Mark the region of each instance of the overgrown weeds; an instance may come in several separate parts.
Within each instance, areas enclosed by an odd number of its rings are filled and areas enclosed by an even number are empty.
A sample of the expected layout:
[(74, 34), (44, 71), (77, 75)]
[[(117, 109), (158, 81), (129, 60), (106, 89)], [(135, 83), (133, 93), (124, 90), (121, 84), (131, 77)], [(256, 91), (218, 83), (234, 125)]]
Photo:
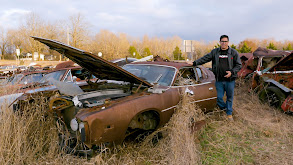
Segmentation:
[[(145, 137), (142, 142), (126, 142), (112, 149), (106, 149), (96, 155), (90, 159), (67, 154), (59, 147), (58, 129), (56, 127), (56, 121), (52, 115), (48, 113), (46, 108), (48, 103), (43, 98), (39, 98), (23, 111), (15, 113), (10, 109), (1, 110), (0, 119), (0, 128), (2, 131), (0, 135), (0, 164), (293, 164), (293, 139), (292, 116), (285, 115), (280, 111), (259, 103), (257, 96), (247, 92), (247, 88), (241, 83), (236, 89), (234, 103), (234, 122), (226, 122), (224, 112), (216, 110), (204, 115), (196, 105), (190, 104), (189, 96), (184, 96), (171, 120), (163, 127), (151, 134)], [(202, 120), (205, 119), (207, 123), (205, 127), (197, 132), (192, 132), (191, 127), (193, 122)]]
[(223, 117), (224, 116), (223, 112), (215, 111), (211, 114), (207, 114), (208, 121), (207, 127), (200, 133), (200, 138), (202, 150), (201, 151), (202, 164), (292, 164), (293, 148), (292, 144), (293, 138), (293, 130), (291, 126), (293, 121), (292, 117), (285, 114), (278, 110), (261, 103), (258, 99), (257, 95), (253, 93), (248, 93), (248, 87), (240, 81), (235, 92), (234, 105), (234, 117), (235, 121), (232, 123), (226, 122)]

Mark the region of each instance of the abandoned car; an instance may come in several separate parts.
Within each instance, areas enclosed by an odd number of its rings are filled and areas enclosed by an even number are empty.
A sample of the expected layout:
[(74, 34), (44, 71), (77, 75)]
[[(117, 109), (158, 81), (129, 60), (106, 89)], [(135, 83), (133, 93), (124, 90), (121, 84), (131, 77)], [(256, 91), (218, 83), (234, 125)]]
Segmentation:
[(257, 82), (260, 89), (259, 97), (261, 101), (268, 103), (270, 106), (274, 106), (276, 108), (281, 108), (284, 112), (293, 113), (293, 58), (293, 51), (292, 53), (281, 60), (267, 71), (262, 74), (258, 74), (255, 78), (256, 82)]
[(10, 76), (16, 72), (17, 68), (17, 66), (13, 65), (1, 65), (0, 68), (0, 79), (4, 79), (9, 76)]
[(24, 72), (17, 74), (15, 74), (8, 78), (6, 80), (2, 85), (6, 86), (9, 85), (26, 84), (24, 85), (40, 81), (42, 78), (45, 73), (46, 75), (46, 72), (42, 71), (38, 71), (40, 72)]
[[(69, 131), (69, 140), (63, 135), (61, 145), (75, 151), (90, 151), (102, 144), (104, 145), (119, 144), (129, 135), (139, 130), (153, 130), (163, 125), (168, 122), (180, 100), (181, 94), (188, 93), (199, 106), (203, 109), (212, 110), (216, 104), (216, 90), (214, 84), (215, 79), (213, 73), (202, 66), (194, 67), (186, 63), (150, 61), (146, 62), (138, 62), (127, 64), (122, 68), (93, 54), (67, 45), (57, 41), (36, 37), (32, 37), (35, 39), (64, 55), (73, 61), (89, 71), (98, 79), (95, 83), (90, 83), (91, 87), (86, 91), (76, 86), (71, 88), (71, 95), (65, 92), (59, 97), (52, 99), (50, 103), (50, 111), (57, 115), (62, 122), (65, 129)], [(86, 149), (78, 146), (87, 146)]]
[(242, 67), (240, 71), (238, 73), (238, 77), (240, 78), (244, 78), (248, 80), (251, 79), (252, 83), (253, 82), (252, 86), (255, 87), (255, 85), (253, 81), (255, 74), (258, 74), (264, 71), (266, 71), (273, 66), (280, 60), (291, 53), (289, 51), (273, 50), (268, 49), (259, 47), (252, 53), (240, 53), (240, 58), (242, 62)]
[[(14, 111), (21, 109), (29, 103), (30, 103), (35, 99), (33, 98), (37, 98), (40, 96), (45, 96), (48, 100), (52, 96), (59, 92), (58, 91), (57, 87), (55, 86), (61, 83), (60, 82), (75, 84), (79, 86), (83, 86), (88, 85), (85, 79), (87, 76), (88, 72), (79, 66), (66, 65), (66, 63), (61, 63), (61, 67), (56, 66), (55, 70), (47, 72), (47, 74), (38, 82), (25, 88), (18, 93), (18, 97), (14, 100), (12, 105), (10, 105), (11, 108), (12, 106)], [(9, 97), (10, 96), (6, 96), (5, 98)]]

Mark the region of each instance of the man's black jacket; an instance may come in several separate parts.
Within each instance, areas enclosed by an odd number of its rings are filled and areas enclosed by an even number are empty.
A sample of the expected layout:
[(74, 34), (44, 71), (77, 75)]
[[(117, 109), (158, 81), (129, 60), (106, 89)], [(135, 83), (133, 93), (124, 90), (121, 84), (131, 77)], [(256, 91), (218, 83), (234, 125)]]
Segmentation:
[[(215, 75), (217, 81), (218, 81), (219, 69), (218, 70), (219, 62), (220, 48), (215, 48), (209, 53), (195, 61), (193, 63), (194, 66), (201, 65), (208, 62), (212, 61), (212, 70)], [(228, 50), (228, 54), (227, 52), (228, 58), (229, 69), (231, 72), (231, 78), (234, 79), (238, 76), (237, 75), (238, 72), (241, 68), (242, 67), (240, 59), (238, 52), (234, 49), (229, 47)]]

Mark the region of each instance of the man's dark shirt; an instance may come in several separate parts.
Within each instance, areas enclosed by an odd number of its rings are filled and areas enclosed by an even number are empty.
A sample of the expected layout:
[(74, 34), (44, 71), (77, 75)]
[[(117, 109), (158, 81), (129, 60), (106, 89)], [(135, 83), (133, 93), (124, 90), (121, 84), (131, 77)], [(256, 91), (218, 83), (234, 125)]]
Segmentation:
[(228, 50), (229, 49), (225, 50), (222, 50), (221, 48), (219, 58), (219, 65), (218, 69), (219, 69), (218, 81), (231, 81), (231, 79), (230, 78), (226, 78), (223, 76), (227, 75), (226, 71), (229, 71), (228, 54), (227, 56)]

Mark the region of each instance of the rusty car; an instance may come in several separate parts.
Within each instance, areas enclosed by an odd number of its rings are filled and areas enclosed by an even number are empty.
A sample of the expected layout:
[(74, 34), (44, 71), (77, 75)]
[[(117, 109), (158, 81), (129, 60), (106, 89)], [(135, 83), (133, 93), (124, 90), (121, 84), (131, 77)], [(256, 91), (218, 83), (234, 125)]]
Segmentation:
[[(96, 81), (96, 79), (91, 73), (84, 69), (74, 62), (69, 60), (58, 64), (53, 69), (49, 70), (44, 70), (36, 72), (28, 72), (31, 73), (45, 72), (48, 74), (37, 83), (32, 84), (27, 82), (23, 86), (18, 85), (18, 94), (16, 99), (15, 95), (11, 95), (15, 100), (12, 106), (14, 111), (21, 109), (34, 101), (34, 99), (44, 95), (48, 101), (51, 97), (57, 94), (61, 91), (66, 90), (70, 92), (71, 89), (67, 87), (73, 84), (72, 83), (81, 87), (85, 90), (89, 87), (88, 82), (91, 83), (91, 81)], [(138, 59), (131, 58), (127, 59), (126, 57), (121, 59), (117, 59), (113, 61), (116, 65), (121, 66), (127, 63), (130, 63)], [(11, 96), (5, 96), (6, 98)], [(59, 90), (58, 88), (59, 85)]]
[(38, 71), (36, 72), (24, 72), (16, 74), (14, 74), (10, 77), (6, 79), (6, 81), (1, 84), (6, 86), (9, 85), (13, 85), (22, 84), (24, 85), (40, 81), (44, 75), (45, 74), (48, 72), (44, 71)]
[(267, 71), (261, 74), (258, 74), (255, 78), (255, 79), (260, 90), (259, 95), (259, 99), (264, 102), (269, 104), (271, 106), (281, 109), (285, 112), (289, 113), (293, 113), (293, 58), (293, 52), (290, 52), (292, 53), (281, 60), (275, 65), (273, 66)]
[(5, 79), (2, 82), (0, 86), (0, 92), (1, 90), (0, 96), (5, 95), (16, 93), (18, 93), (32, 87), (34, 84), (39, 82), (47, 72), (45, 71), (39, 71), (37, 72), (24, 72), (16, 74), (14, 74), (11, 76)]
[(5, 64), (7, 65), (1, 65), (0, 68), (0, 79), (4, 79), (8, 77), (9, 76), (13, 75), (16, 71), (17, 70), (17, 66), (15, 65)]
[[(34, 97), (37, 97), (42, 95), (47, 96), (48, 94), (48, 99), (52, 95), (56, 93), (57, 88), (55, 86), (52, 81), (56, 82), (57, 81), (64, 82), (73, 83), (77, 84), (81, 86), (87, 84), (84, 77), (87, 77), (87, 73), (84, 69), (79, 66), (74, 64), (75, 63), (71, 61), (67, 61), (58, 64), (54, 70), (45, 70), (30, 72), (26, 72), (19, 75), (17, 74), (11, 77), (13, 79), (8, 79), (9, 82), (4, 86), (0, 87), (1, 92), (0, 101), (1, 104), (6, 103), (6, 105), (1, 107), (5, 109), (8, 106), (15, 111), (16, 111), (23, 107), (32, 101)], [(42, 74), (42, 78), (38, 81), (34, 82), (30, 82), (33, 80), (32, 77), (36, 77), (40, 78), (40, 74)], [(26, 78), (21, 75), (25, 75), (30, 76)], [(44, 77), (43, 74), (47, 74)], [(23, 78), (20, 81), (19, 78)]]
[(78, 66), (66, 65), (61, 66), (63, 67), (57, 67), (53, 70), (51, 71), (47, 71), (47, 74), (38, 82), (25, 88), (18, 93), (18, 97), (14, 100), (10, 106), (11, 107), (12, 107), (14, 111), (17, 111), (21, 109), (29, 104), (36, 98), (40, 96), (45, 96), (48, 100), (52, 96), (58, 93), (58, 89), (56, 86), (60, 82), (69, 83), (73, 83), (79, 86), (81, 86), (88, 85), (85, 79), (87, 78), (87, 71), (85, 71), (82, 67)]
[(70, 94), (61, 92), (62, 95), (51, 100), (49, 105), (50, 111), (58, 116), (58, 119), (63, 127), (68, 132), (60, 135), (61, 139), (61, 146), (73, 152), (91, 152), (101, 145), (109, 146), (122, 143), (125, 138), (135, 132), (140, 130), (147, 131), (154, 130), (168, 122), (180, 100), (181, 94), (186, 93), (203, 109), (212, 110), (216, 105), (216, 90), (214, 85), (215, 79), (214, 74), (209, 70), (202, 66), (195, 67), (183, 62), (168, 62), (152, 61), (131, 63), (126, 65), (122, 68), (110, 62), (91, 53), (72, 47), (60, 42), (53, 40), (36, 37), (32, 37), (36, 40), (48, 46), (50, 49), (55, 50), (91, 72), (98, 80), (94, 83), (90, 83), (91, 87), (86, 91), (77, 86), (70, 88), (75, 92)]
[(240, 58), (242, 62), (242, 67), (240, 71), (238, 72), (238, 76), (239, 78), (243, 78), (247, 80), (250, 80), (254, 89), (256, 84), (255, 85), (254, 79), (255, 75), (267, 70), (274, 65), (280, 60), (286, 56), (290, 54), (290, 52), (289, 51), (275, 50), (268, 49), (260, 47), (259, 47), (252, 53), (240, 53)]

